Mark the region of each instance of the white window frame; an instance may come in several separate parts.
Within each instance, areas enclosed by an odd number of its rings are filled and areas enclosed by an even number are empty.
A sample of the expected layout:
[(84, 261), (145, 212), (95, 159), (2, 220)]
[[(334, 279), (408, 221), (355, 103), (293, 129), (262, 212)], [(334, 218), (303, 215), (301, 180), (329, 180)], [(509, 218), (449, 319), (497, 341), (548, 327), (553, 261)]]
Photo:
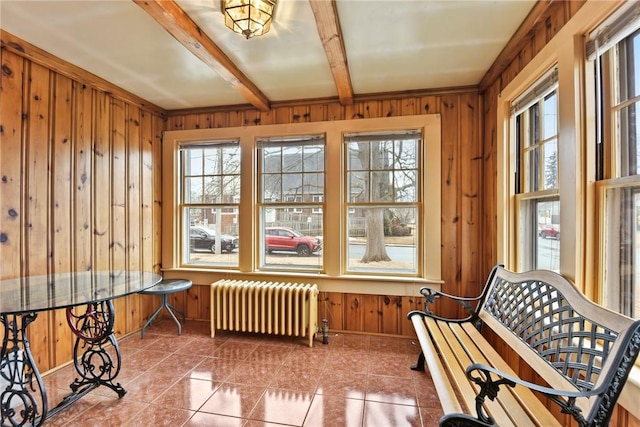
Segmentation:
[[(625, 67), (618, 62), (626, 63), (625, 48), (618, 45), (632, 35), (637, 39), (640, 26), (636, 16), (640, 11), (640, 3), (629, 2), (620, 8), (589, 34), (586, 50), (595, 82), (597, 101), (594, 106), (596, 119), (596, 141), (599, 163), (597, 170), (597, 203), (599, 211), (600, 247), (599, 260), (602, 267), (599, 271), (599, 302), (611, 309), (640, 319), (640, 294), (638, 262), (622, 260), (636, 260), (639, 227), (636, 220), (635, 208), (627, 205), (629, 212), (619, 204), (625, 205), (633, 201), (622, 195), (632, 194), (636, 204), (640, 187), (640, 161), (636, 158), (635, 170), (631, 170), (631, 154), (636, 156), (640, 149), (636, 146), (636, 153), (631, 153), (627, 141), (619, 137), (619, 132), (629, 131), (617, 122), (616, 115), (627, 107), (640, 105), (640, 95), (623, 100), (617, 99), (617, 92), (620, 88), (619, 73), (623, 75), (622, 87), (626, 87), (626, 82), (636, 76), (627, 76)], [(635, 291), (631, 299), (627, 291)], [(636, 58), (636, 63), (640, 63), (640, 58)], [(636, 138), (640, 131), (636, 128)], [(640, 69), (636, 69), (636, 74), (640, 73)]]
[[(225, 221), (222, 217), (230, 214), (226, 210), (231, 210), (236, 222), (239, 215), (238, 209), (240, 201), (240, 196), (234, 195), (231, 203), (224, 203), (224, 197), (216, 195), (205, 201), (187, 200), (186, 191), (188, 178), (197, 178), (202, 179), (203, 191), (207, 179), (217, 178), (222, 188), (225, 177), (235, 177), (241, 178), (241, 172), (235, 173), (229, 173), (224, 169), (225, 165), (221, 160), (222, 169), (208, 174), (204, 169), (204, 158), (203, 162), (203, 168), (200, 173), (190, 174), (185, 174), (186, 160), (181, 157), (191, 150), (201, 150), (214, 149), (221, 150), (230, 146), (238, 149), (240, 155), (240, 146), (238, 140), (204, 140), (181, 144), (180, 149), (178, 173), (178, 208), (179, 212), (178, 219), (179, 241), (182, 242), (179, 258), (180, 265), (192, 267), (209, 267), (237, 269), (238, 267), (236, 255), (223, 257), (216, 256), (209, 259), (205, 256), (190, 258), (203, 248), (193, 249), (192, 245), (194, 242), (191, 237), (191, 224), (186, 221), (192, 209), (198, 210), (200, 209), (204, 212), (209, 211), (211, 215), (206, 214), (207, 223), (197, 225), (208, 228), (219, 235), (226, 234), (226, 230), (221, 228)], [(221, 239), (215, 239), (216, 255), (222, 255)], [(209, 227), (214, 224), (217, 227)], [(220, 224), (217, 219), (221, 219)]]
[[(171, 131), (165, 132), (163, 137), (162, 216), (162, 261), (164, 270), (179, 270), (182, 276), (194, 278), (194, 283), (210, 283), (214, 277), (250, 277), (261, 280), (308, 281), (311, 275), (322, 291), (333, 292), (350, 292), (379, 295), (417, 295), (421, 286), (429, 285), (438, 288), (441, 283), (441, 120), (438, 114), (319, 122)], [(420, 242), (419, 275), (410, 277), (386, 277), (345, 275), (342, 255), (344, 250), (346, 227), (343, 221), (344, 216), (342, 170), (342, 134), (349, 132), (363, 132), (373, 130), (422, 129), (424, 140), (423, 156), (425, 161), (423, 168), (422, 200), (429, 200), (429, 209), (424, 209), (421, 220), (430, 226), (424, 227)], [(265, 271), (259, 269), (257, 245), (261, 243), (257, 237), (258, 211), (256, 202), (258, 190), (256, 143), (260, 138), (311, 134), (324, 134), (326, 138), (326, 163), (328, 168), (325, 186), (333, 190), (326, 193), (323, 207), (324, 223), (323, 247), (324, 251), (324, 269), (321, 273)], [(176, 197), (176, 161), (177, 146), (186, 141), (234, 138), (240, 139), (242, 166), (239, 236), (240, 256), (238, 273), (226, 269), (223, 276), (218, 276), (216, 270), (206, 268), (185, 270), (176, 259), (177, 238), (175, 201)]]
[[(557, 77), (557, 69), (554, 67), (547, 72), (512, 103), (512, 113), (509, 121), (511, 138), (510, 147), (514, 152), (514, 188), (516, 233), (513, 237), (517, 243), (515, 247), (518, 270), (523, 271), (536, 268), (547, 268), (557, 271), (559, 263), (551, 262), (547, 265), (538, 265), (539, 245), (543, 243), (552, 258), (557, 258), (560, 241), (548, 242), (539, 240), (539, 220), (536, 209), (538, 203), (560, 202), (558, 186), (548, 188), (544, 187), (545, 158), (544, 151), (552, 140), (556, 142), (556, 154), (559, 153), (559, 126), (556, 120), (554, 134), (545, 134), (545, 99), (554, 93), (556, 98), (556, 115), (559, 109), (559, 103)], [(528, 155), (535, 149), (539, 156), (537, 165), (532, 169)], [(533, 124), (527, 114), (534, 107), (538, 108), (537, 122)], [(532, 132), (527, 132), (533, 125), (538, 129), (537, 141), (529, 140)], [(518, 138), (516, 134), (523, 129), (528, 145), (522, 137)], [(556, 172), (559, 173), (560, 165), (559, 156), (556, 156)], [(528, 121), (517, 126), (517, 116)]]
[[(515, 77), (501, 91), (497, 101), (497, 125), (496, 129), (497, 151), (496, 167), (497, 171), (497, 201), (496, 258), (510, 269), (517, 265), (514, 235), (516, 228), (514, 217), (515, 204), (512, 174), (514, 159), (508, 145), (511, 137), (509, 125), (510, 103), (554, 64), (558, 64), (560, 100), (574, 100), (560, 103), (559, 117), (560, 129), (559, 155), (562, 160), (559, 179), (559, 196), (562, 203), (561, 225), (563, 244), (561, 248), (560, 273), (577, 284), (586, 296), (597, 302), (601, 302), (598, 291), (601, 260), (598, 256), (599, 225), (596, 219), (599, 214), (595, 200), (597, 196), (597, 187), (595, 183), (595, 132), (585, 131), (595, 123), (595, 85), (592, 79), (583, 79), (589, 66), (585, 57), (585, 36), (592, 31), (623, 3), (587, 1), (575, 14)], [(640, 408), (637, 404), (637, 397), (640, 392), (640, 368), (633, 370), (620, 396), (619, 403), (636, 417), (640, 418)]]

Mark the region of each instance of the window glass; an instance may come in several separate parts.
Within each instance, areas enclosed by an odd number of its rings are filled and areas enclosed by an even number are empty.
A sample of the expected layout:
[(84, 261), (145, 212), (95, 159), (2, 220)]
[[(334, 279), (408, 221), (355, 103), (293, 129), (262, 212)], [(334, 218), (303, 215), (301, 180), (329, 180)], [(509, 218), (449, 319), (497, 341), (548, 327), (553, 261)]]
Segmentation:
[(231, 267), (238, 267), (239, 231), (238, 227), (240, 194), (240, 151), (236, 142), (212, 142), (184, 145), (180, 151), (181, 169), (180, 208), (182, 212), (181, 230), (182, 238), (182, 264), (195, 265)]
[(296, 138), (268, 139), (259, 141), (261, 180), (260, 214), (261, 233), (263, 240), (261, 247), (261, 268), (321, 270), (323, 266), (323, 210), (325, 174), (324, 137), (318, 136)]
[(354, 272), (412, 274), (418, 274), (418, 231), (419, 175), (419, 153), (422, 136), (417, 130), (383, 134), (363, 133), (345, 135), (345, 156), (347, 160), (346, 198), (347, 248), (347, 270)]
[(548, 200), (536, 200), (535, 205), (535, 212), (537, 216), (538, 231), (538, 235), (535, 242), (534, 259), (535, 268), (540, 269), (546, 269), (555, 271), (559, 271), (560, 229), (560, 203), (558, 198)]
[(605, 250), (605, 282), (610, 286), (605, 286), (603, 294), (605, 306), (635, 318), (640, 317), (640, 285), (637, 280), (640, 276), (640, 263), (638, 259), (640, 255), (640, 184), (627, 187), (614, 187), (606, 189), (605, 202), (605, 221), (606, 247), (612, 250)]
[(518, 153), (515, 178), (516, 197), (518, 201), (518, 219), (517, 242), (519, 266), (520, 270), (543, 269), (559, 271), (560, 243), (560, 203), (558, 195), (558, 102), (556, 77), (557, 73), (554, 69), (522, 97), (526, 103), (514, 102), (513, 118), (514, 130), (514, 151)]
[(604, 243), (602, 256), (605, 261), (602, 296), (605, 305), (609, 308), (635, 318), (640, 317), (640, 238), (640, 152), (640, 128), (640, 30), (635, 30), (597, 58), (595, 74), (601, 102), (597, 107), (602, 131), (600, 136), (603, 153), (599, 158), (598, 168), (604, 191), (601, 199), (602, 225)]

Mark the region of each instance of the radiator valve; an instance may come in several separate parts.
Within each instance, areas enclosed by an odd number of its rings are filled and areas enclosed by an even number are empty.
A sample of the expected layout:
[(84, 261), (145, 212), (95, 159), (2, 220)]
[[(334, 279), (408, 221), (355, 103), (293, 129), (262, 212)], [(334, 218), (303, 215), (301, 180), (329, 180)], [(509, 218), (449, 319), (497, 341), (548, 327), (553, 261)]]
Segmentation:
[(328, 319), (323, 319), (322, 322), (323, 323), (322, 328), (323, 344), (328, 344), (329, 342), (329, 332)]

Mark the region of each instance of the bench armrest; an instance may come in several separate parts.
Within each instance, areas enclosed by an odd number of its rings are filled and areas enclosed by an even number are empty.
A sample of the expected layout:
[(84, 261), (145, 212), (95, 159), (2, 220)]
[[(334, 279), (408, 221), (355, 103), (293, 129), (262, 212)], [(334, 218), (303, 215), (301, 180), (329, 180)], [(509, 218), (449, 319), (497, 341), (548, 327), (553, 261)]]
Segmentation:
[[(408, 319), (415, 314), (449, 322), (461, 322), (468, 321), (476, 317), (478, 303), (482, 296), (472, 297), (462, 297), (451, 295), (429, 287), (422, 287), (420, 290), (421, 295), (425, 297), (424, 307), (424, 311), (418, 310), (413, 310), (407, 314)], [(429, 306), (436, 303), (441, 298), (443, 298), (451, 300), (461, 305), (470, 315), (466, 317), (457, 319), (445, 318), (436, 315), (430, 310)], [(474, 308), (472, 303), (476, 303)]]
[(575, 405), (575, 399), (581, 397), (587, 397), (600, 394), (603, 390), (599, 389), (581, 391), (573, 390), (559, 390), (543, 386), (523, 380), (517, 377), (513, 376), (487, 365), (476, 363), (467, 367), (466, 372), (467, 377), (481, 388), (476, 398), (476, 409), (479, 419), (490, 424), (494, 422), (484, 411), (482, 405), (486, 397), (493, 401), (496, 397), (501, 385), (507, 385), (513, 387), (520, 385), (543, 394), (556, 403), (561, 407), (563, 413), (567, 413), (573, 416), (577, 420), (584, 420), (581, 409)]

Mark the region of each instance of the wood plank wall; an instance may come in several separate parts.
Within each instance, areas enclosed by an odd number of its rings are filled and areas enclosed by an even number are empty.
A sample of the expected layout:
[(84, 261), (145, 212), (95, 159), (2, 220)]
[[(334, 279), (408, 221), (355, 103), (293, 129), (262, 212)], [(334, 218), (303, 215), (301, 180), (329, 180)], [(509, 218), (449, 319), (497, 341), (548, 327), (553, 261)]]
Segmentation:
[[(0, 125), (0, 279), (60, 272), (130, 268), (159, 271), (160, 247), (160, 139), (165, 120), (160, 114), (143, 109), (134, 101), (130, 102), (87, 84), (85, 80), (74, 79), (46, 64), (49, 56), (26, 44), (5, 48), (8, 35), (3, 33), (1, 56)], [(63, 310), (41, 313), (29, 327), (29, 337), (38, 368), (43, 372), (72, 359), (73, 339)], [(116, 300), (116, 332), (121, 335), (139, 329), (142, 321), (151, 314), (155, 305), (151, 299), (135, 295)]]
[[(336, 102), (320, 102), (276, 106), (266, 113), (250, 108), (223, 110), (218, 109), (168, 113), (167, 130), (182, 130), (295, 123), (424, 114), (428, 113), (441, 114), (442, 130), (442, 213), (441, 224), (426, 224), (426, 226), (440, 226), (442, 234), (442, 268), (445, 292), (467, 295), (477, 294), (483, 284), (487, 271), (481, 271), (482, 231), (481, 227), (482, 189), (481, 96), (474, 90), (407, 95), (403, 97), (356, 100), (353, 105), (343, 106)], [(347, 293), (321, 292), (319, 316), (329, 318), (331, 329), (339, 330), (412, 336), (415, 332), (406, 318), (406, 313), (420, 304), (420, 299), (412, 297), (397, 297), (386, 295), (366, 295)], [(192, 308), (199, 313), (208, 313), (208, 286), (194, 286), (187, 294), (187, 309)]]
[[(484, 185), (483, 189), (485, 202), (483, 206), (483, 235), (488, 236), (496, 235), (497, 226), (496, 217), (497, 184), (496, 179), (497, 163), (497, 113), (498, 97), (500, 93), (573, 16), (583, 5), (585, 1), (564, 1), (553, 2), (539, 19), (536, 25), (527, 32), (525, 36), (508, 55), (511, 59), (504, 70), (495, 81), (489, 82), (483, 90), (484, 110), (483, 114), (484, 132), (483, 140), (484, 146)], [(496, 335), (489, 335), (489, 339), (500, 354), (512, 363), (521, 377), (535, 382), (540, 381), (525, 362), (521, 361)], [(488, 238), (483, 241), (483, 247), (481, 251), (483, 255), (482, 269), (485, 270), (496, 264), (497, 240)], [(640, 426), (640, 421), (619, 405), (610, 425), (615, 426)], [(565, 425), (571, 425), (575, 424), (568, 415), (557, 413), (558, 419), (564, 419)]]
[[(482, 287), (486, 274), (496, 262), (496, 240), (484, 237), (496, 234), (496, 108), (498, 94), (582, 5), (582, 1), (552, 2), (547, 10), (512, 53), (507, 67), (480, 92), (473, 90), (408, 94), (391, 98), (362, 98), (347, 108), (336, 102), (280, 105), (265, 113), (249, 108), (171, 113), (166, 125), (161, 111), (146, 108), (134, 97), (128, 98), (121, 89), (112, 88), (41, 51), (8, 48), (2, 32), (0, 109), (0, 278), (81, 269), (123, 268), (129, 266), (160, 271), (160, 133), (165, 130), (223, 127), (434, 113), (442, 114), (442, 268), (445, 292), (472, 295)], [(404, 320), (405, 313), (421, 303), (417, 298), (326, 293), (320, 295), (320, 316), (329, 318), (334, 329), (407, 335), (413, 333)], [(39, 368), (45, 371), (71, 359), (72, 339), (60, 312), (42, 313), (29, 332)], [(157, 304), (148, 298), (130, 297), (119, 302), (117, 330), (121, 334), (136, 330)], [(209, 320), (208, 287), (195, 285), (189, 294), (175, 301), (192, 318)], [(620, 408), (611, 425), (640, 426), (640, 421)], [(495, 337), (496, 348), (506, 351)]]

